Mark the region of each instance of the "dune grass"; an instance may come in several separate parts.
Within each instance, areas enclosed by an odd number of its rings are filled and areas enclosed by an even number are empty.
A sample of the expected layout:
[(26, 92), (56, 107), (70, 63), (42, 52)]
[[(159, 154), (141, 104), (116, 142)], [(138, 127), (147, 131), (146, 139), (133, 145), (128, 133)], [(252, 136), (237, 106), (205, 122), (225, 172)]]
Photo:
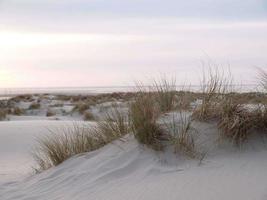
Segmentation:
[(87, 111), (84, 112), (83, 119), (86, 121), (90, 121), (95, 120), (95, 116), (91, 113), (93, 112), (91, 112), (87, 110)]
[(162, 148), (161, 139), (163, 132), (163, 131), (159, 125), (157, 124), (157, 120), (160, 114), (160, 111), (156, 104), (155, 99), (153, 93), (149, 92), (142, 92), (141, 90), (136, 98), (132, 104), (130, 105), (129, 118), (131, 129), (136, 139), (141, 143), (150, 146), (154, 149), (157, 150), (161, 150)]
[(174, 109), (175, 105), (176, 86), (176, 81), (175, 79), (169, 80), (165, 78), (161, 78), (160, 80), (154, 80), (154, 84), (152, 86), (152, 90), (156, 91), (155, 92), (156, 97), (155, 99), (160, 109), (160, 111), (164, 113), (170, 111)]
[[(107, 108), (103, 109), (104, 118), (97, 120), (95, 126), (75, 126), (61, 129), (54, 131), (48, 136), (38, 139), (38, 144), (37, 149), (34, 153), (34, 157), (38, 165), (37, 171), (41, 171), (57, 165), (74, 155), (95, 150), (128, 133), (132, 133), (138, 142), (156, 150), (162, 150), (166, 142), (173, 145), (175, 153), (182, 153), (192, 158), (196, 158), (200, 155), (197, 150), (193, 135), (198, 133), (192, 126), (192, 120), (207, 121), (216, 120), (220, 139), (228, 139), (238, 146), (242, 145), (248, 138), (252, 131), (256, 129), (266, 132), (267, 128), (267, 106), (263, 103), (258, 109), (251, 111), (245, 108), (241, 100), (242, 95), (236, 94), (231, 91), (230, 86), (232, 81), (231, 76), (226, 76), (217, 69), (203, 74), (201, 93), (194, 96), (190, 93), (176, 91), (175, 81), (168, 81), (163, 79), (153, 83), (150, 87), (137, 86), (137, 92), (131, 95), (129, 106), (129, 110), (127, 114), (123, 113), (119, 106), (113, 105), (111, 109)], [(94, 119), (93, 115), (88, 110), (91, 105), (84, 103), (78, 103), (75, 108), (79, 113), (84, 114), (84, 119), (89, 120)], [(170, 111), (179, 112), (179, 123), (174, 119), (163, 125), (158, 121), (163, 116), (168, 115)], [(183, 114), (182, 110), (190, 108), (190, 102), (199, 97), (201, 97), (202, 102), (194, 109), (191, 116)], [(261, 81), (267, 85), (267, 79), (262, 78)], [(107, 98), (104, 94), (101, 98)]]
[[(173, 119), (169, 122), (165, 122), (165, 127), (166, 127), (169, 138), (169, 140), (174, 147), (174, 152), (177, 153), (181, 153), (186, 155), (192, 158), (196, 158), (198, 156), (198, 152), (196, 151), (194, 138), (193, 135), (197, 133), (197, 130), (192, 127), (192, 121), (191, 117), (181, 112), (178, 113), (177, 116), (173, 115)], [(178, 117), (179, 121), (176, 121)]]
[(0, 120), (4, 120), (6, 117), (7, 113), (5, 109), (0, 108)]
[(78, 105), (77, 103), (73, 109), (73, 111), (77, 111), (81, 114), (83, 114), (90, 108), (90, 104), (83, 102), (79, 102)]
[(63, 127), (57, 130), (50, 130), (51, 134), (45, 136), (37, 139), (37, 145), (32, 154), (38, 166), (34, 168), (36, 172), (40, 172), (49, 168), (60, 164), (71, 157), (75, 155), (87, 152), (93, 151), (105, 145), (118, 138), (123, 135), (115, 134), (113, 130), (106, 126), (104, 127), (99, 125), (95, 126), (84, 125), (84, 126), (75, 124), (71, 127)]
[(112, 105), (111, 109), (107, 111), (106, 112), (103, 120), (98, 120), (97, 123), (100, 133), (104, 135), (108, 135), (110, 137), (114, 138), (114, 139), (122, 136), (128, 133), (129, 132), (128, 117), (128, 116), (119, 109), (121, 108), (115, 105)]
[(40, 109), (41, 105), (42, 104), (38, 103), (35, 102), (31, 104), (30, 105), (28, 109), (32, 110), (39, 109)]
[(267, 91), (267, 72), (264, 70), (260, 68), (258, 68), (258, 77), (260, 85), (261, 85), (265, 92)]
[(63, 127), (57, 130), (50, 130), (51, 134), (41, 138), (37, 138), (38, 145), (33, 152), (33, 156), (35, 160), (38, 165), (39, 166), (35, 168), (36, 172), (40, 172), (49, 168), (53, 166), (57, 166), (58, 165), (72, 156), (82, 153), (91, 151), (96, 149), (105, 144), (103, 136), (95, 134), (95, 131), (91, 127), (83, 126), (79, 126), (74, 124), (73, 127)]
[(114, 140), (119, 138), (128, 133), (128, 128), (127, 119), (116, 107), (111, 113), (107, 114), (107, 115), (104, 121), (99, 121), (94, 125), (80, 125), (74, 124), (70, 127), (64, 127), (54, 130), (50, 130), (50, 134), (43, 137), (37, 139), (37, 145), (33, 152), (33, 156), (38, 166), (35, 169), (36, 172), (40, 172), (49, 168), (53, 166), (56, 166), (71, 157), (78, 154), (92, 151), (97, 149), (109, 143)]
[(218, 123), (218, 127), (220, 131), (220, 134), (222, 138), (228, 138), (232, 140), (236, 145), (240, 146), (247, 138), (250, 132), (250, 131), (253, 127), (253, 119), (251, 113), (246, 110), (241, 104), (235, 103), (230, 99), (228, 99), (224, 101), (224, 102), (220, 104), (221, 108), (220, 117)]
[(48, 117), (56, 115), (56, 113), (50, 109), (48, 109), (46, 113), (47, 118)]
[(214, 69), (210, 68), (207, 72), (203, 72), (203, 74), (202, 79), (200, 84), (201, 86), (201, 91), (203, 96), (201, 100), (201, 104), (197, 106), (194, 110), (192, 115), (193, 119), (195, 119), (201, 121), (207, 121), (212, 120), (218, 118), (218, 114), (220, 107), (220, 102), (226, 94), (230, 92), (231, 90), (232, 78), (231, 73), (225, 74), (223, 70), (219, 70), (219, 68), (215, 67)]

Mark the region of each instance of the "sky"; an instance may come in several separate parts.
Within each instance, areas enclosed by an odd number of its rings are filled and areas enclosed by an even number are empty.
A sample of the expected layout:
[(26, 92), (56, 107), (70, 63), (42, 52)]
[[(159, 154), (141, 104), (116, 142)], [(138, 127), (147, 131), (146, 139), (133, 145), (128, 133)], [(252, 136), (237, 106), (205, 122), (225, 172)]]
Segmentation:
[(267, 69), (267, 0), (142, 0), (66, 0), (62, 1), (46, 0), (0, 0), (0, 88), (19, 87), (77, 87), (100, 86), (129, 86), (138, 80), (145, 82), (163, 75), (175, 77), (178, 84), (198, 84), (204, 66), (218, 66), (224, 69), (230, 69), (236, 82), (243, 84), (257, 84), (257, 68)]

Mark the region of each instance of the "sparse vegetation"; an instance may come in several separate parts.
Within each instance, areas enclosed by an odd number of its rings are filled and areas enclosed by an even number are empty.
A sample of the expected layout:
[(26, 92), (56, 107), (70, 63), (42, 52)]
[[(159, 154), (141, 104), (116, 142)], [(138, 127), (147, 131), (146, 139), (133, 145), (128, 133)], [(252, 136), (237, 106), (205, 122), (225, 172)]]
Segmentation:
[(230, 138), (236, 145), (240, 146), (247, 138), (250, 130), (252, 129), (253, 125), (253, 118), (251, 117), (251, 113), (248, 112), (241, 104), (237, 104), (232, 102), (231, 99), (226, 99), (221, 105), (221, 109), (220, 116), (218, 124), (218, 127), (220, 131), (222, 137)]
[(46, 113), (47, 118), (48, 117), (56, 115), (56, 113), (50, 109), (48, 109)]
[(4, 120), (6, 117), (7, 113), (5, 109), (0, 108), (0, 120)]
[(24, 114), (25, 111), (22, 109), (18, 107), (14, 107), (16, 108), (12, 109), (12, 114), (14, 115), (18, 115), (19, 116), (23, 114)]
[(267, 133), (267, 105), (258, 105), (258, 108), (254, 110), (251, 114), (253, 118), (253, 125), (256, 130), (261, 131), (264, 133)]
[(192, 102), (196, 100), (195, 95), (194, 93), (190, 92), (183, 91), (179, 91), (175, 97), (175, 110), (184, 111), (188, 111), (192, 109), (191, 104)]
[(114, 106), (114, 104), (109, 112), (108, 110), (105, 115), (104, 120), (100, 120), (97, 122), (100, 132), (104, 135), (108, 135), (111, 137), (117, 138), (124, 135), (129, 132), (128, 120), (127, 115), (125, 115), (121, 110), (120, 111), (118, 106)]
[(38, 145), (33, 152), (33, 157), (38, 165), (39, 166), (35, 168), (36, 172), (40, 172), (49, 168), (53, 166), (57, 166), (72, 156), (83, 153), (92, 151), (97, 149), (109, 143), (113, 140), (121, 136), (120, 134), (115, 135), (111, 135), (109, 131), (103, 131), (102, 127), (83, 126), (79, 126), (74, 124), (73, 127), (68, 127), (62, 128), (56, 131), (51, 131), (51, 134), (41, 138), (37, 138)]
[[(156, 150), (162, 150), (165, 144), (172, 144), (174, 148), (174, 153), (181, 153), (193, 158), (199, 158), (200, 154), (197, 150), (194, 137), (198, 133), (192, 126), (192, 120), (206, 121), (213, 120), (217, 123), (220, 139), (228, 139), (238, 146), (242, 145), (249, 137), (253, 130), (267, 131), (267, 106), (265, 93), (236, 93), (229, 90), (232, 80), (230, 75), (228, 79), (216, 69), (215, 71), (210, 70), (206, 75), (204, 72), (202, 83), (202, 89), (200, 93), (195, 93), (182, 91), (178, 92), (176, 90), (175, 81), (168, 81), (164, 79), (147, 87), (138, 86), (139, 92), (123, 95), (123, 93), (103, 94), (95, 96), (68, 96), (69, 101), (76, 102), (73, 110), (83, 115), (85, 121), (96, 120), (97, 125), (93, 127), (86, 126), (82, 127), (75, 126), (71, 128), (61, 129), (46, 137), (38, 139), (39, 146), (34, 155), (39, 167), (36, 171), (41, 171), (61, 163), (70, 157), (77, 154), (94, 150), (128, 133), (132, 133), (138, 142), (148, 146)], [(125, 114), (118, 104), (113, 104), (111, 109), (110, 103), (104, 104), (103, 102), (117, 101), (127, 97), (129, 101), (129, 111)], [(170, 115), (172, 111), (179, 114), (179, 122), (175, 119), (164, 124), (160, 123), (161, 117)], [(89, 109), (92, 104), (97, 103), (101, 114), (105, 113), (105, 116), (96, 119)], [(183, 110), (190, 110), (192, 102), (201, 98), (201, 102), (194, 109), (191, 116), (190, 111), (185, 115)], [(249, 102), (259, 103), (258, 109), (252, 110), (248, 110), (244, 105)], [(37, 102), (30, 105), (30, 109), (36, 109), (40, 108), (40, 104), (36, 106)], [(47, 116), (51, 116), (55, 114), (47, 110)], [(261, 79), (263, 84), (265, 79)]]
[(29, 107), (30, 110), (39, 109), (40, 109), (41, 105), (42, 104), (38, 103), (34, 102), (35, 103), (32, 103)]
[(77, 111), (81, 114), (85, 114), (83, 113), (90, 108), (90, 105), (86, 103), (78, 103), (73, 109), (73, 111)]
[(129, 117), (132, 130), (133, 133), (135, 137), (140, 143), (148, 145), (157, 150), (163, 149), (162, 148), (161, 140), (163, 135), (163, 131), (161, 127), (157, 124), (157, 120), (160, 114), (160, 110), (159, 109), (156, 105), (153, 94), (149, 92), (147, 93), (141, 91), (138, 95), (133, 103), (131, 104), (130, 109)]
[(21, 101), (30, 102), (34, 101), (33, 95), (29, 95), (25, 94), (26, 95), (19, 95), (10, 99), (9, 101), (20, 102)]
[(264, 90), (267, 91), (267, 72), (264, 70), (259, 68), (258, 70), (259, 76), (259, 81)]
[(198, 154), (195, 148), (195, 144), (193, 134), (198, 132), (193, 128), (192, 127), (192, 122), (191, 117), (186, 115), (179, 111), (179, 115), (175, 116), (174, 114), (171, 122), (165, 122), (165, 126), (167, 130), (169, 137), (170, 142), (174, 145), (174, 152), (177, 153), (182, 153), (192, 158), (194, 158), (198, 156)]
[(225, 78), (223, 72), (220, 72), (216, 67), (214, 71), (210, 68), (207, 74), (203, 71), (203, 76), (201, 82), (201, 88), (203, 97), (202, 97), (200, 105), (197, 106), (194, 110), (192, 115), (193, 119), (196, 119), (200, 121), (207, 121), (209, 120), (218, 118), (218, 114), (219, 104), (222, 98), (228, 90), (231, 82), (232, 82), (231, 77), (231, 75), (229, 79)]
[(158, 104), (161, 111), (162, 112), (164, 113), (165, 112), (171, 111), (175, 106), (176, 84), (175, 78), (174, 80), (168, 81), (167, 79), (163, 78), (159, 81), (154, 81), (154, 86), (153, 84), (152, 90), (155, 90), (156, 97), (155, 99)]
[(95, 118), (93, 114), (89, 111), (88, 111), (84, 112), (84, 114), (83, 118), (86, 122), (87, 121), (95, 120)]

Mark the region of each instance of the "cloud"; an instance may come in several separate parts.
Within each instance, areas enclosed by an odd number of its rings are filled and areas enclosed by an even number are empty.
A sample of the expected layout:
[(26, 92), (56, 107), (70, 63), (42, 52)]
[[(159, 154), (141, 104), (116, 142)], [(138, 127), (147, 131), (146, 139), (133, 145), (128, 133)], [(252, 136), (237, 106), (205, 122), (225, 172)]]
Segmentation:
[(266, 67), (267, 59), (265, 53), (267, 49), (267, 20), (266, 3), (261, 0), (189, 0), (185, 1), (171, 0), (68, 0), (61, 1), (47, 0), (0, 0), (0, 62), (0, 67), (12, 70), (18, 86), (33, 86), (37, 84), (41, 86), (79, 86), (102, 85), (114, 85), (131, 84), (134, 79), (146, 79), (146, 77), (156, 75), (162, 72), (167, 74), (176, 75), (178, 80), (182, 82), (186, 79), (196, 85), (198, 78), (197, 71), (201, 72), (200, 65), (201, 61), (211, 58), (216, 62), (225, 66), (230, 62), (232, 70), (239, 80), (244, 79), (248, 84), (253, 82), (251, 75), (254, 66)]

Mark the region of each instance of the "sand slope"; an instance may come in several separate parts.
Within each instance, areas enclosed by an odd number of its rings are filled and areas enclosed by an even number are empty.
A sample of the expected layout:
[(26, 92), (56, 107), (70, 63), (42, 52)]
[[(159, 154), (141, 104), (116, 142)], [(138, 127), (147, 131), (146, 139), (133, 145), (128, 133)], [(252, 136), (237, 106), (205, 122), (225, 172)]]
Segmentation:
[(227, 199), (244, 200), (267, 200), (267, 151), (263, 148), (250, 149), (247, 151), (237, 151), (230, 154), (221, 153), (216, 156), (211, 156), (206, 158), (203, 164), (199, 166), (197, 161), (177, 158), (171, 152), (161, 153), (156, 153), (137, 144), (133, 138), (129, 136), (120, 141), (117, 141), (102, 148), (97, 151), (74, 157), (68, 160), (61, 165), (39, 174), (14, 183), (4, 183), (0, 184), (0, 200), (28, 200), (32, 199), (45, 200), (91, 200), (160, 200), (164, 199), (173, 200), (190, 200), (194, 199), (203, 200), (223, 200)]
[[(33, 169), (32, 168), (34, 164), (31, 154), (32, 149), (36, 143), (36, 138), (41, 136), (45, 134), (49, 134), (49, 129), (55, 129), (64, 126), (70, 126), (74, 123), (84, 124), (84, 122), (61, 121), (41, 120), (31, 120), (26, 121), (4, 121), (0, 122), (0, 184), (4, 182), (17, 180), (33, 173)], [(24, 117), (26, 120), (28, 118)]]

